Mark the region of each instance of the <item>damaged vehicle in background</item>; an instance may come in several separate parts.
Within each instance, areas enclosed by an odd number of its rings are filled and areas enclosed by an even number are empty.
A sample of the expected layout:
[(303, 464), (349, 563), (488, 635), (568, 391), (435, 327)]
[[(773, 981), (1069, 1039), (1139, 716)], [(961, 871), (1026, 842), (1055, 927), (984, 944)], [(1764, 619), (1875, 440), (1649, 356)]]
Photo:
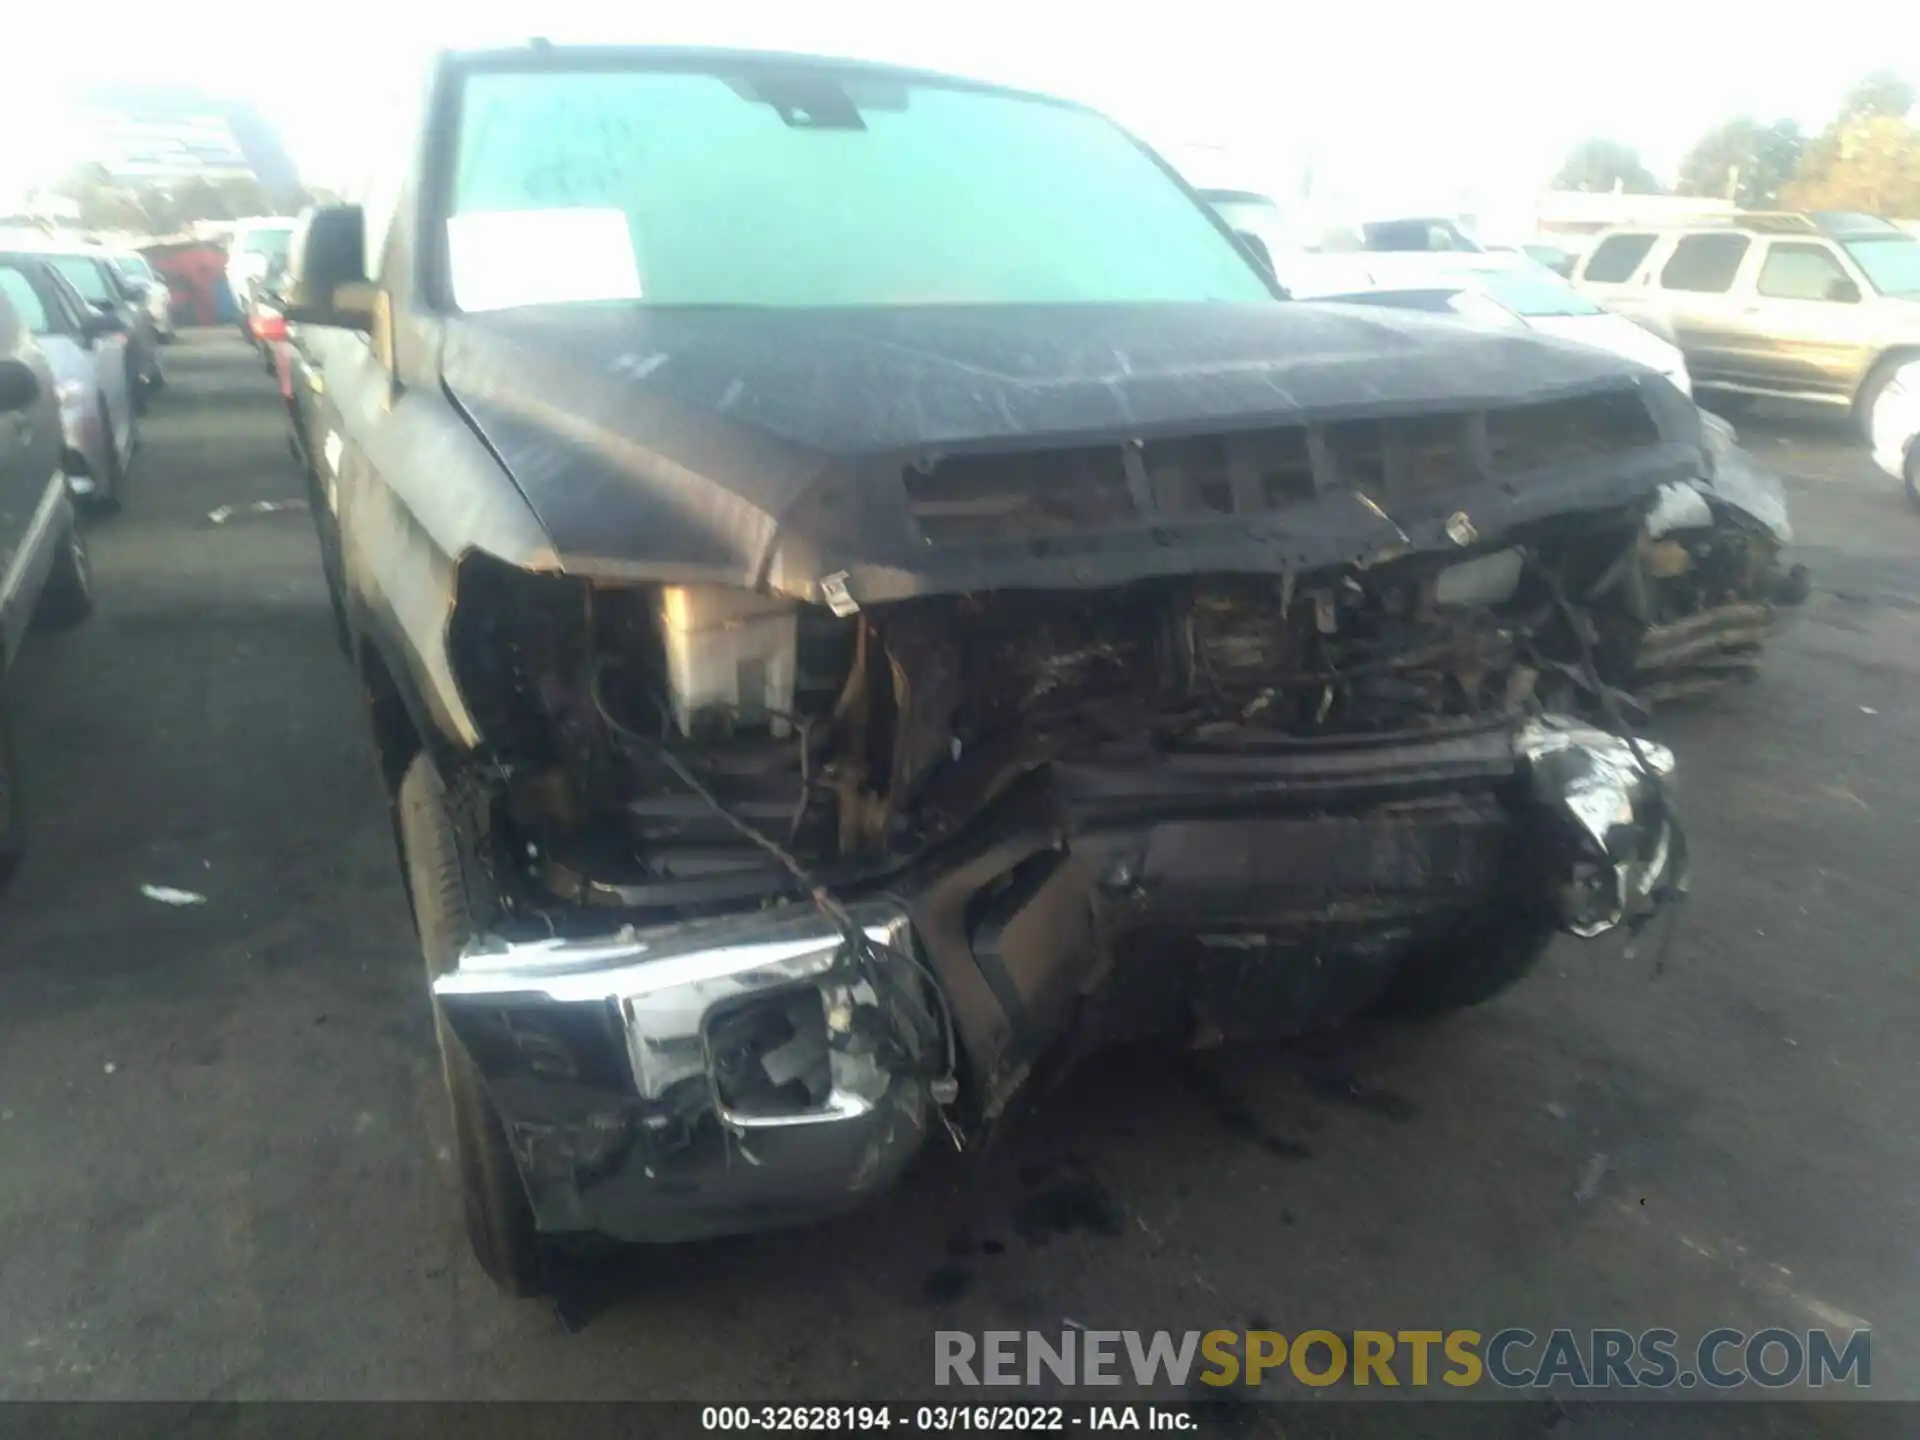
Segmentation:
[[(309, 424), (321, 555), (366, 695), (433, 997), (471, 1243), (506, 1291), (543, 1289), (555, 1241), (590, 1236), (657, 1243), (793, 1223), (841, 1210), (890, 1185), (930, 1136), (977, 1145), (1050, 1056), (1132, 1035), (1290, 1036), (1379, 1005), (1430, 1013), (1481, 1002), (1518, 980), (1559, 930), (1587, 936), (1641, 923), (1683, 885), (1683, 844), (1666, 795), (1667, 751), (1571, 715), (1599, 686), (1594, 655), (1662, 487), (1694, 481), (1706, 442), (1697, 410), (1665, 380), (1600, 352), (1406, 314), (1286, 302), (1189, 188), (1120, 129), (1078, 105), (919, 72), (786, 55), (545, 47), (442, 57), (421, 131), (392, 138), (389, 211), (316, 210), (294, 248), (284, 310), (326, 381)], [(904, 194), (890, 176), (943, 176)]]

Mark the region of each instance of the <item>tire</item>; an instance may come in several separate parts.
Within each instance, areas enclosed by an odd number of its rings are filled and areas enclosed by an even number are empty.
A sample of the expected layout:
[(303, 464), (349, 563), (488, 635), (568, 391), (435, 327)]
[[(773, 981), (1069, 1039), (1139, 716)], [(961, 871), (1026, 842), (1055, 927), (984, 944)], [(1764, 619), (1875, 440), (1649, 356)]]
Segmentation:
[(1904, 465), (1904, 492), (1910, 508), (1920, 511), (1920, 438), (1910, 442)]
[(19, 770), (15, 761), (9, 701), (4, 682), (0, 682), (0, 884), (4, 884), (16, 867), (21, 857), (24, 839), (18, 785)]
[(1391, 981), (1379, 1005), (1384, 1012), (1410, 1017), (1430, 1017), (1476, 1006), (1504, 992), (1530, 972), (1547, 949), (1558, 928), (1550, 917), (1540, 912), (1498, 913), (1410, 956)]
[(110, 415), (102, 401), (99, 413), (100, 423), (105, 440), (105, 474), (96, 478), (96, 489), (85, 499), (86, 507), (97, 513), (111, 513), (120, 509), (125, 477), (125, 472), (119, 458), (118, 437), (113, 428)]
[(70, 523), (39, 603), (35, 619), (55, 628), (67, 628), (83, 621), (92, 613), (94, 605), (90, 566), (84, 537), (76, 523)]
[[(499, 1117), (486, 1093), (479, 1073), (435, 1005), (435, 1025), (452, 1117), (466, 1233), (477, 1262), (500, 1289), (512, 1297), (538, 1295), (545, 1289), (541, 1249), (531, 1209)], [(476, 930), (459, 842), (447, 812), (444, 785), (424, 750), (411, 761), (396, 795), (396, 826), (428, 981), (453, 969), (460, 951)]]

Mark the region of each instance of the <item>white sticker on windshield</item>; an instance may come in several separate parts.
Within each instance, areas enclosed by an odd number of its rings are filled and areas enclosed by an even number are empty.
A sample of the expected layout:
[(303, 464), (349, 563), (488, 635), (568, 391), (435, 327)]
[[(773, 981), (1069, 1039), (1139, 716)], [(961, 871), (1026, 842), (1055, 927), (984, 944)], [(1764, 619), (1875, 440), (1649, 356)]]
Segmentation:
[(512, 211), (475, 211), (452, 216), (447, 223), (450, 275), (455, 302), (465, 311), (484, 311), (525, 305), (602, 300), (639, 300), (643, 291), (625, 212), (611, 208), (567, 208)]

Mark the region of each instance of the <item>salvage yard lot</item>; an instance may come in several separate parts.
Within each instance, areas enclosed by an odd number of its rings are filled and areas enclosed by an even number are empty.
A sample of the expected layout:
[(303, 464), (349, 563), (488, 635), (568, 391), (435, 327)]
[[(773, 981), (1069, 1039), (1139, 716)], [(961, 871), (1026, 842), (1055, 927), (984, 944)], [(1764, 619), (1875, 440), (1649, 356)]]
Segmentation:
[[(566, 1337), (543, 1306), (499, 1300), (468, 1259), (453, 1203), (432, 1027), (355, 686), (333, 643), (311, 527), (299, 511), (208, 518), (217, 508), (300, 494), (268, 377), (230, 337), (193, 334), (168, 354), (173, 386), (149, 415), (124, 514), (93, 529), (100, 613), (80, 632), (37, 640), (18, 675), (18, 740), (33, 809), (33, 848), (0, 907), (0, 1397), (666, 1397), (737, 1401), (918, 1395), (931, 1382), (935, 1328), (1444, 1328), (1873, 1326), (1875, 1394), (1920, 1399), (1920, 1065), (1911, 857), (1920, 847), (1920, 520), (1836, 424), (1750, 417), (1743, 438), (1785, 473), (1816, 590), (1754, 685), (1657, 728), (1677, 750), (1695, 890), (1668, 955), (1566, 941), (1509, 997), (1435, 1028), (1366, 1030), (1304, 1050), (1118, 1058), (1083, 1067), (977, 1165), (936, 1154), (878, 1208), (815, 1230), (628, 1258), (585, 1331)], [(204, 894), (200, 906), (157, 904), (143, 884)]]

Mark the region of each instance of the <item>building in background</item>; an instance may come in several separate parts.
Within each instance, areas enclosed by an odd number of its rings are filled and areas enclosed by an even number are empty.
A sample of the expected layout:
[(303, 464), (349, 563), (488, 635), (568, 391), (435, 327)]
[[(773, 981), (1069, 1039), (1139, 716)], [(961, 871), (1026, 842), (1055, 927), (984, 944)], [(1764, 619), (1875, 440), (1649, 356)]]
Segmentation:
[(80, 162), (100, 164), (117, 183), (163, 185), (197, 179), (213, 183), (251, 179), (276, 203), (299, 192), (299, 175), (276, 131), (252, 105), (218, 98), (185, 86), (120, 86), (84, 92), (75, 103), (76, 132), (70, 147)]

